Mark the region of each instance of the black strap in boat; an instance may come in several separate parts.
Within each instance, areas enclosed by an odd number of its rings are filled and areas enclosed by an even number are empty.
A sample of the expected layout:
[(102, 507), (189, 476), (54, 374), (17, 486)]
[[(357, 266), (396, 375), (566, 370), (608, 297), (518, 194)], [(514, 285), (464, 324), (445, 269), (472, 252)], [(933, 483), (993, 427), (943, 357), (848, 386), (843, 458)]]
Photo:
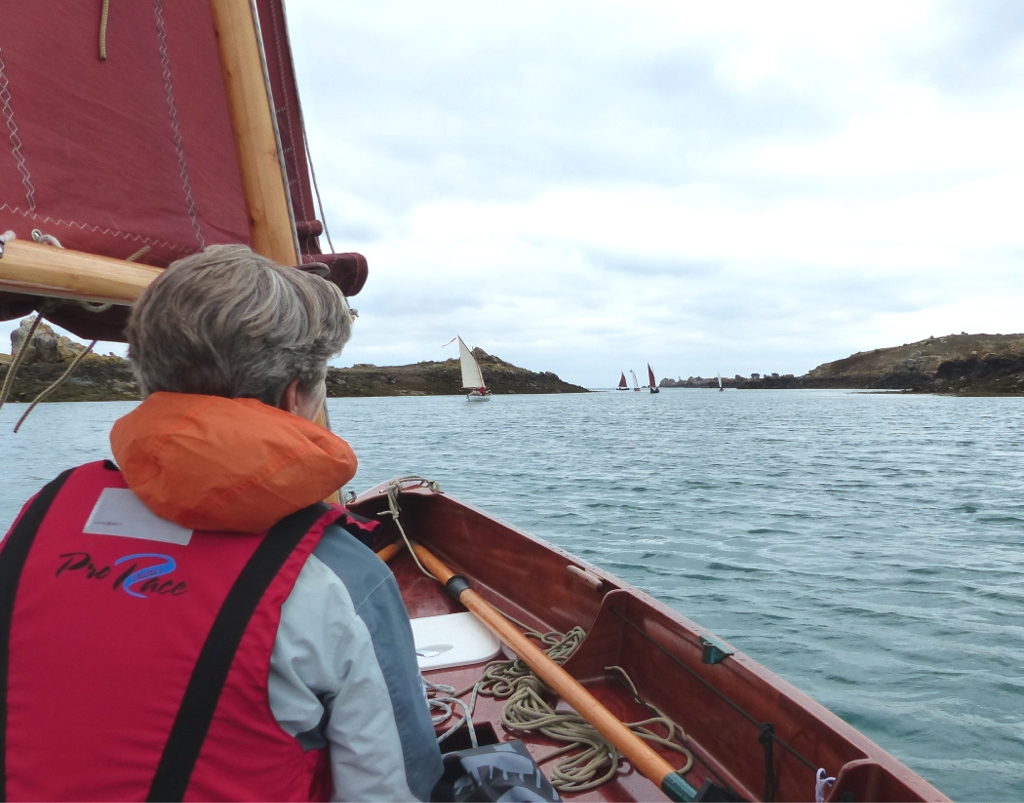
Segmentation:
[(183, 800), (239, 644), (261, 599), (287, 559), (312, 526), (330, 507), (321, 501), (280, 520), (269, 532), (238, 576), (212, 626), (195, 665), (148, 794), (148, 801), (178, 801)]
[(6, 800), (6, 745), (8, 681), (10, 637), (14, 606), (21, 574), (39, 528), (57, 494), (74, 469), (69, 469), (43, 487), (8, 535), (0, 553), (0, 693), (2, 697), (0, 708), (0, 800)]

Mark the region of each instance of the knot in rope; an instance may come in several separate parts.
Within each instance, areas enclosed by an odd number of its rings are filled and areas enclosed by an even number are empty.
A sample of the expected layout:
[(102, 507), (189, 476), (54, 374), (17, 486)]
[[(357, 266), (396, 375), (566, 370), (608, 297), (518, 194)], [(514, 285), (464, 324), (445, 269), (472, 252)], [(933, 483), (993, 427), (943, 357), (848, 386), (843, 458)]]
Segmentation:
[(389, 481), (386, 486), (384, 492), (387, 496), (388, 510), (380, 512), (378, 516), (391, 516), (412, 558), (423, 574), (434, 580), (438, 579), (424, 567), (417, 556), (411, 542), (400, 521), (400, 507), (397, 501), (405, 485), (417, 485), (425, 487), (435, 493), (441, 493), (440, 485), (436, 482), (427, 480), (415, 474)]
[(816, 773), (815, 794), (815, 799), (816, 803), (824, 803), (827, 794), (836, 781), (835, 777), (828, 776), (825, 768), (819, 768)]

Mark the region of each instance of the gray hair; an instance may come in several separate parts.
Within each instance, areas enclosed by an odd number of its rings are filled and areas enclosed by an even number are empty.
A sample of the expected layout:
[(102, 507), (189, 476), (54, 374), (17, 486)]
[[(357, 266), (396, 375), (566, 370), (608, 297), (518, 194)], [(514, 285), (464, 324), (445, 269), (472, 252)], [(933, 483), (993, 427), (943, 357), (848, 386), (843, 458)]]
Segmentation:
[(143, 292), (134, 304), (126, 330), (130, 358), (144, 397), (159, 391), (252, 398), (277, 407), (288, 384), (298, 378), (300, 391), (310, 396), (325, 378), (328, 358), (340, 353), (351, 334), (351, 316), (343, 294), (336, 286), (317, 276), (277, 264), (242, 245), (218, 245), (172, 263)]

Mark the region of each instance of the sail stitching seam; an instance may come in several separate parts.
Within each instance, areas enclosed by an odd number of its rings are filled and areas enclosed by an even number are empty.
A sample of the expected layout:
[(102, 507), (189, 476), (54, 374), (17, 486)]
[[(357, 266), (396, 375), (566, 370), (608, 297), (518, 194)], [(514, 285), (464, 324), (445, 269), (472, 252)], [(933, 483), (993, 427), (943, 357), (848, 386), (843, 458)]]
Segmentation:
[[(285, 118), (288, 129), (288, 133), (292, 151), (294, 151), (295, 143), (295, 137), (291, 119), (287, 88), (287, 77), (285, 73), (280, 31), (276, 9), (271, 8), (271, 22), (273, 35), (278, 58), (278, 67), (281, 81), (284, 88), (282, 100), (284, 104)], [(293, 184), (298, 184), (299, 192), (299, 198), (303, 220), (309, 220), (310, 216), (307, 209), (306, 200), (301, 183), (298, 179), (298, 172), (299, 166), (297, 160), (293, 159), (296, 178), (288, 182), (289, 186)]]
[(174, 244), (164, 240), (158, 240), (141, 235), (79, 222), (72, 220), (66, 220), (38, 214), (31, 210), (27, 210), (3, 202), (0, 206), (0, 211), (8, 211), (30, 218), (35, 221), (48, 223), (60, 226), (75, 227), (83, 231), (87, 230), (95, 233), (109, 235), (136, 242), (164, 247), (177, 252), (188, 253), (187, 249), (180, 245)]
[(30, 210), (34, 210), (36, 206), (35, 199), (35, 191), (25, 159), (21, 151), (22, 143), (18, 134), (18, 129), (14, 118), (8, 81), (2, 56), (0, 56), (0, 100), (3, 104), (3, 112), (10, 135), (9, 139), (12, 145), (12, 153), (15, 159), (18, 171), (22, 176), (22, 183), (26, 191), (26, 199)]
[(191, 225), (201, 248), (205, 248), (205, 240), (202, 234), (198, 220), (188, 172), (175, 102), (163, 13), (162, 0), (154, 0), (154, 11), (156, 19), (162, 67), (174, 143), (178, 159), (179, 170)]

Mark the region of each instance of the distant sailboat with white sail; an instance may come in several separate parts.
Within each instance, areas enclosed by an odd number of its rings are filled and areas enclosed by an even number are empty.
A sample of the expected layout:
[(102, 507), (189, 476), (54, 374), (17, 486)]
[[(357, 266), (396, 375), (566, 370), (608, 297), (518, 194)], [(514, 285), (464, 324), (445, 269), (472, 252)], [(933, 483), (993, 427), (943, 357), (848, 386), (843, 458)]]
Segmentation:
[(460, 336), (456, 336), (453, 340), (445, 344), (445, 347), (457, 339), (459, 345), (462, 382), (462, 389), (471, 391), (466, 396), (468, 401), (489, 401), (492, 395), (486, 387), (479, 364)]
[(632, 377), (633, 383), (633, 391), (640, 391), (641, 389), (638, 383), (638, 381), (634, 371), (631, 368), (630, 372)]
[(719, 372), (718, 377), (719, 390), (720, 392), (724, 390), (721, 374)]

